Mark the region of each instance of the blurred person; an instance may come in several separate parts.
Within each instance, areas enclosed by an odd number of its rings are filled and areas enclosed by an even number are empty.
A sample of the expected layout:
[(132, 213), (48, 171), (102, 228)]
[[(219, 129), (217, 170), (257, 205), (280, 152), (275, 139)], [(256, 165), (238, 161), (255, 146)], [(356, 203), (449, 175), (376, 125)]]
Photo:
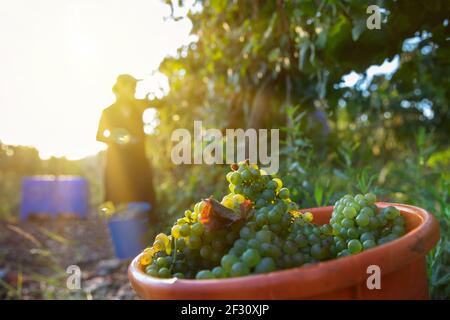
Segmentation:
[[(145, 145), (145, 137), (143, 119), (143, 113), (149, 106), (149, 101), (136, 99), (135, 95), (136, 85), (138, 80), (130, 75), (124, 74), (118, 76), (117, 80), (112, 89), (116, 97), (116, 101), (110, 106), (103, 110), (100, 121), (97, 134), (97, 140), (107, 144), (105, 175), (104, 181), (105, 185), (105, 201), (110, 201), (117, 205), (121, 203), (144, 201), (150, 203), (154, 213), (156, 207), (156, 200), (153, 182), (152, 168), (146, 156)], [(152, 222), (157, 222), (154, 214), (150, 218)]]

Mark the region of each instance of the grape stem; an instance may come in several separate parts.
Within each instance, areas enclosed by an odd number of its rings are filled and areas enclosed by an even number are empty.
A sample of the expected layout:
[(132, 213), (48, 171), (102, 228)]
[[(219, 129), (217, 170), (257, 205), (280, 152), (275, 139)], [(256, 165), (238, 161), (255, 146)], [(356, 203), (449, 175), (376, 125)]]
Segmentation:
[(175, 240), (171, 242), (173, 242), (173, 246), (172, 250), (173, 250), (172, 256), (172, 260), (171, 265), (169, 269), (169, 270), (172, 274), (172, 270), (173, 270), (177, 255), (177, 248), (176, 239), (173, 239)]

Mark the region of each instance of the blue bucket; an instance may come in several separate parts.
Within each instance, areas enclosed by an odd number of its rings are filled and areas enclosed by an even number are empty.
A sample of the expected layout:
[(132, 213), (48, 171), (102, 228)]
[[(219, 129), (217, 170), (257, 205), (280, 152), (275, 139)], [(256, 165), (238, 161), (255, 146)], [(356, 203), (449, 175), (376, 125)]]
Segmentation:
[(108, 225), (115, 252), (116, 257), (120, 259), (127, 259), (135, 257), (138, 254), (146, 247), (147, 243), (146, 239), (149, 229), (149, 224), (148, 213), (151, 209), (151, 205), (145, 202), (134, 202), (128, 204), (126, 209), (113, 215), (109, 220)]

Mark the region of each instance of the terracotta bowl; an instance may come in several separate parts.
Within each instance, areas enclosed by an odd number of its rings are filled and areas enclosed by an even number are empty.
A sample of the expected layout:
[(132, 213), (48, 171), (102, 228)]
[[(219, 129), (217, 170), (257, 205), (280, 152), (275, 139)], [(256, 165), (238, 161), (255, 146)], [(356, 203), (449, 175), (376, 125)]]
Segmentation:
[[(263, 274), (235, 278), (210, 280), (162, 279), (146, 275), (140, 268), (138, 263), (140, 256), (136, 257), (129, 266), (128, 274), (132, 287), (142, 299), (428, 299), (428, 289), (425, 256), (439, 240), (439, 226), (433, 215), (422, 208), (401, 204), (378, 202), (377, 206), (381, 208), (392, 205), (396, 207), (406, 219), (407, 232), (403, 237), (357, 254), (311, 265)], [(313, 212), (315, 224), (323, 224), (329, 222), (333, 206), (300, 210)], [(378, 269), (380, 277), (380, 288), (369, 289), (367, 283), (372, 281)]]

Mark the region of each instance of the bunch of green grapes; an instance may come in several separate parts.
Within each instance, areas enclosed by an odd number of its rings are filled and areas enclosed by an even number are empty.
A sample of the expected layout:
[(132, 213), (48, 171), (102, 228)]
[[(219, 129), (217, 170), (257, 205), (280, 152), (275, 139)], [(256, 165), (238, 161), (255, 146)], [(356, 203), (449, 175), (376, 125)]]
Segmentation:
[(229, 172), (226, 176), (227, 180), (229, 183), (229, 190), (232, 192), (228, 196), (225, 206), (232, 206), (232, 199), (233, 195), (240, 195), (249, 200), (253, 203), (256, 209), (267, 207), (275, 204), (277, 200), (281, 200), (287, 204), (289, 210), (297, 210), (298, 208), (295, 202), (290, 201), (290, 194), (288, 189), (283, 187), (281, 179), (277, 178), (273, 178), (265, 173), (264, 170), (260, 170), (256, 164), (250, 164), (245, 161), (232, 166), (233, 171)]
[(199, 271), (196, 275), (196, 279), (205, 279), (235, 277), (256, 273), (262, 273), (299, 266), (305, 264), (328, 259), (335, 251), (332, 245), (331, 227), (327, 226), (323, 227), (316, 226), (311, 223), (313, 218), (311, 213), (302, 214), (294, 211), (298, 207), (289, 198), (290, 194), (288, 188), (283, 188), (281, 180), (264, 174), (258, 167), (244, 162), (235, 167), (227, 176), (231, 193), (222, 199), (222, 204), (230, 208), (235, 208), (243, 198), (250, 200), (254, 205), (255, 209), (252, 215), (239, 231), (239, 238), (234, 242), (232, 247), (216, 267)]
[(375, 205), (376, 197), (372, 194), (351, 196), (347, 195), (336, 202), (329, 224), (319, 226), (312, 223), (313, 216), (310, 212), (300, 213), (296, 204), (290, 200), (290, 191), (283, 186), (282, 181), (267, 174), (256, 165), (245, 162), (232, 165), (232, 171), (226, 175), (230, 192), (223, 197), (217, 210), (222, 211), (233, 210), (239, 218), (223, 225), (217, 223), (223, 216), (214, 221), (214, 228), (202, 217), (205, 201), (198, 202), (192, 210), (185, 211), (184, 216), (176, 221), (168, 235), (163, 233), (157, 235), (152, 247), (146, 249), (141, 257), (140, 264), (148, 275), (164, 278), (173, 277), (184, 278), (211, 279), (235, 277), (268, 272), (305, 265), (357, 253), (400, 237), (405, 231), (404, 219), (395, 207), (387, 207), (381, 210)]
[(198, 270), (211, 267), (218, 264), (223, 255), (225, 254), (238, 236), (239, 229), (239, 225), (224, 228), (213, 232), (206, 230), (204, 226), (200, 220), (201, 212), (205, 204), (202, 200), (194, 206), (194, 211), (186, 210), (183, 218), (178, 219), (171, 229), (171, 234), (167, 235), (163, 233), (157, 235), (152, 247), (145, 250), (140, 262), (145, 269), (146, 273), (152, 276), (167, 278), (173, 276), (180, 278), (193, 278)]
[(387, 242), (397, 238), (404, 234), (405, 230), (404, 223), (404, 219), (396, 208), (391, 206), (381, 210), (375, 205), (376, 197), (372, 192), (365, 195), (359, 194), (353, 197), (350, 195), (346, 195), (335, 203), (330, 223), (334, 237), (334, 242), (338, 257), (354, 254)]
[(295, 219), (291, 232), (288, 237), (288, 240), (295, 241), (304, 259), (303, 264), (308, 263), (306, 264), (327, 260), (336, 256), (336, 250), (333, 239), (331, 226), (329, 224), (319, 225), (312, 224), (313, 216), (311, 213), (307, 212), (300, 217)]
[[(282, 269), (295, 267), (328, 259), (335, 254), (331, 227), (329, 225), (319, 226), (312, 224), (312, 213), (296, 213), (294, 217), (284, 206), (284, 211), (277, 212), (281, 218), (270, 219), (268, 214), (270, 211), (265, 207), (257, 210), (255, 215), (250, 218), (240, 230), (239, 237), (225, 256), (221, 259), (220, 264), (212, 269), (206, 269), (199, 271), (196, 275), (196, 279), (205, 279), (222, 278), (243, 276), (251, 274), (264, 273)], [(275, 206), (271, 210), (279, 207)]]

